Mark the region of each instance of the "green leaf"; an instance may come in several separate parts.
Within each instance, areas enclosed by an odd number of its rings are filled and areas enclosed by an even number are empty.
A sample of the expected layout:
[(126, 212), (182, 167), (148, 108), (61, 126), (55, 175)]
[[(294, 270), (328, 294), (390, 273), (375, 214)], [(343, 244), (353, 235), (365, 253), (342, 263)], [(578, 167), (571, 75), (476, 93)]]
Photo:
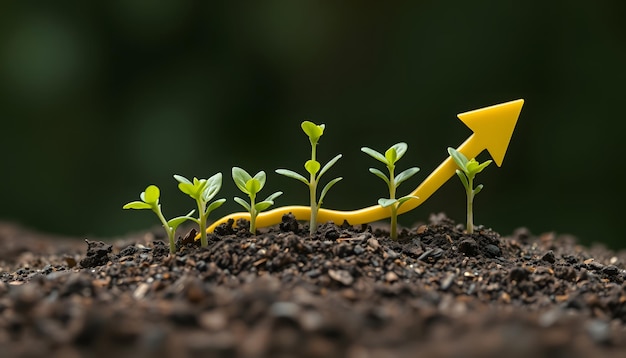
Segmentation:
[(256, 191), (259, 192), (263, 188), (266, 182), (266, 174), (264, 171), (260, 171), (252, 178), (258, 180), (259, 184), (259, 189)]
[(476, 171), (479, 165), (479, 163), (474, 159), (476, 158), (473, 158), (469, 160), (466, 167), (467, 169), (467, 173), (469, 174), (473, 174), (477, 173)]
[(257, 212), (261, 212), (265, 210), (275, 203), (272, 201), (265, 200), (256, 204), (255, 205), (255, 209)]
[(187, 194), (195, 199), (196, 190), (195, 189), (192, 183), (179, 183), (178, 186), (179, 190), (184, 193)]
[(309, 138), (312, 145), (316, 145), (319, 139), (323, 134), (325, 128), (325, 124), (317, 125), (312, 122), (308, 121), (304, 121), (301, 123), (301, 127), (304, 132)]
[(283, 194), (282, 192), (278, 191), (269, 196), (263, 201), (260, 202), (255, 205), (255, 209), (259, 212), (266, 210), (269, 207), (274, 204), (274, 200), (278, 197)]
[(369, 168), (369, 171), (380, 178), (385, 181), (385, 182), (389, 187), (390, 181), (389, 183), (389, 178), (381, 171), (375, 168)]
[(308, 180), (303, 176), (293, 171), (286, 169), (279, 169), (275, 170), (275, 172), (281, 175), (292, 178), (298, 180), (302, 182), (306, 185), (308, 186), (309, 184)]
[(481, 172), (481, 171), (493, 161), (490, 160), (483, 162), (485, 163), (480, 164), (474, 159), (476, 158), (472, 158), (468, 163), (467, 168), (468, 168), (468, 172), (474, 174), (474, 175)]
[(246, 191), (251, 197), (256, 195), (261, 189), (261, 185), (260, 181), (256, 178), (252, 178), (246, 182)]
[[(189, 216), (181, 216), (170, 219), (167, 223), (170, 228), (175, 231), (177, 228), (179, 226), (186, 221), (189, 220), (195, 221), (194, 219)], [(192, 215), (193, 211), (192, 212), (187, 215)]]
[(449, 147), (448, 152), (459, 168), (465, 172), (467, 172), (467, 167), (468, 159), (460, 152), (453, 148)]
[(321, 170), (317, 178), (321, 178), (321, 176), (333, 166), (342, 156), (343, 155), (339, 154), (336, 156), (325, 165)]
[(206, 210), (207, 215), (214, 210), (220, 207), (226, 200), (227, 199), (219, 199), (209, 204)]
[(493, 162), (491, 161), (493, 160), (487, 160), (479, 165), (477, 173), (483, 172), (481, 171)]
[(234, 197), (233, 200), (242, 206), (243, 206), (246, 211), (250, 212), (251, 210), (250, 204), (248, 203), (244, 200), (238, 197)]
[(391, 206), (398, 202), (398, 200), (396, 199), (381, 198), (378, 200), (378, 204), (384, 208), (387, 207)]
[(312, 175), (314, 175), (319, 171), (321, 166), (319, 162), (315, 160), (307, 160), (305, 163), (304, 168), (305, 166), (306, 171)]
[(183, 176), (179, 175), (173, 175), (173, 176), (179, 183), (183, 183), (192, 184), (192, 182), (188, 180), (188, 179)]
[(397, 162), (399, 160), (403, 157), (406, 152), (408, 148), (408, 146), (406, 143), (402, 142), (396, 144), (391, 147), (392, 148), (395, 150), (396, 154), (395, 160), (393, 163)]
[(396, 187), (398, 187), (401, 183), (405, 181), (414, 175), (420, 170), (416, 167), (412, 167), (404, 171), (397, 175), (395, 179)]
[(398, 158), (396, 150), (392, 145), (385, 153), (385, 157), (387, 161), (388, 165), (389, 165), (393, 166), (397, 160)]
[(146, 188), (146, 189), (141, 195), (142, 200), (147, 203), (150, 204), (157, 204), (160, 196), (160, 189), (155, 185), (151, 185)]
[(475, 195), (479, 193), (483, 188), (483, 184), (481, 184), (477, 186), (473, 191), (473, 195)]
[(206, 180), (204, 190), (202, 194), (202, 199), (206, 202), (210, 201), (220, 191), (222, 184), (222, 174), (223, 173), (219, 172)]
[(252, 179), (248, 172), (247, 172), (241, 168), (237, 167), (233, 167), (232, 170), (232, 177), (237, 187), (243, 192), (247, 194), (249, 194), (246, 187), (246, 183), (251, 179)]
[(467, 189), (469, 188), (469, 184), (468, 179), (465, 173), (458, 169), (457, 168), (456, 173), (457, 175), (460, 179), (464, 187)]
[(397, 200), (398, 204), (397, 203), (397, 208), (398, 208), (404, 203), (412, 199), (419, 199), (419, 197), (415, 196), (405, 196)]
[(318, 203), (318, 207), (320, 207), (321, 206), (326, 195), (332, 186), (344, 178), (340, 177), (339, 177), (332, 180), (323, 187), (325, 188), (322, 189)]
[(267, 197), (264, 201), (273, 201), (278, 197), (284, 193), (280, 191), (278, 191), (274, 193)]
[(361, 150), (362, 151), (377, 160), (385, 164), (388, 164), (387, 160), (384, 155), (370, 148), (366, 147), (362, 147)]
[(133, 201), (135, 202), (130, 202), (124, 205), (123, 208), (124, 209), (134, 209), (138, 210), (145, 209), (152, 209), (152, 205), (149, 204), (141, 201)]

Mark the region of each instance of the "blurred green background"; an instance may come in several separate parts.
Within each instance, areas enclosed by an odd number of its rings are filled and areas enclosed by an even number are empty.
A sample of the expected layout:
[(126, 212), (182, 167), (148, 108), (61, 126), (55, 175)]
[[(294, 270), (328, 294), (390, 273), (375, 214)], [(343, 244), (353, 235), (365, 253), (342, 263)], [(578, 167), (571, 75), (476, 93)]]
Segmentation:
[[(95, 237), (116, 237), (157, 225), (153, 213), (121, 210), (122, 204), (135, 199), (148, 184), (160, 185), (165, 216), (181, 215), (196, 205), (178, 190), (172, 174), (205, 177), (221, 171), (226, 179), (220, 196), (230, 200), (212, 215), (214, 219), (241, 209), (230, 199), (239, 194), (229, 177), (232, 165), (269, 172), (264, 196), (280, 189), (285, 192), (276, 205), (307, 204), (307, 192), (303, 184), (273, 173), (279, 167), (301, 170), (310, 146), (299, 126), (304, 118), (327, 125), (317, 153), (322, 162), (341, 152), (345, 157), (326, 175), (345, 177), (328, 195), (325, 207), (353, 209), (371, 205), (386, 194), (384, 184), (366, 170), (378, 164), (359, 150), (362, 145), (382, 150), (399, 141), (406, 141), (410, 148), (398, 167), (420, 166), (422, 172), (399, 188), (402, 195), (408, 193), (447, 156), (446, 147), (461, 144), (471, 133), (455, 116), (459, 113), (523, 97), (526, 101), (502, 168), (492, 165), (477, 178), (486, 186), (475, 202), (476, 222), (506, 234), (523, 225), (536, 234), (548, 231), (576, 234), (584, 243), (601, 242), (613, 247), (626, 247), (622, 231), (624, 188), (622, 154), (626, 73), (626, 2), (464, 1), (413, 1), (376, 3), (275, 0), (242, 4), (185, 0), (37, 1), (4, 1), (0, 11), (0, 101), (1, 141), (0, 218), (50, 233)], [(464, 194), (460, 182), (454, 177), (423, 205), (399, 219), (404, 226), (428, 219), (429, 214), (442, 211), (461, 223), (464, 219)]]

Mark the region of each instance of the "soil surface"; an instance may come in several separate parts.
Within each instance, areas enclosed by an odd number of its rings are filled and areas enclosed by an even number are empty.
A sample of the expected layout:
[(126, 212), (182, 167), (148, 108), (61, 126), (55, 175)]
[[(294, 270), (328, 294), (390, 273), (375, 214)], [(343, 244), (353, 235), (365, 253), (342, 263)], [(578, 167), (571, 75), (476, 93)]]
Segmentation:
[(309, 237), (307, 226), (286, 215), (281, 225), (250, 235), (245, 222), (219, 227), (206, 248), (198, 247), (191, 229), (179, 241), (177, 255), (170, 255), (161, 229), (118, 240), (99, 241), (52, 238), (3, 223), (0, 229), (0, 357), (340, 357), (357, 358), (402, 357), (626, 357), (626, 252), (613, 252), (601, 246), (582, 247), (571, 237), (548, 233), (537, 236), (522, 228), (505, 237), (481, 226), (472, 236), (442, 214), (433, 215), (428, 223), (403, 230), (399, 242), (389, 240), (384, 226), (321, 225), (315, 237)]

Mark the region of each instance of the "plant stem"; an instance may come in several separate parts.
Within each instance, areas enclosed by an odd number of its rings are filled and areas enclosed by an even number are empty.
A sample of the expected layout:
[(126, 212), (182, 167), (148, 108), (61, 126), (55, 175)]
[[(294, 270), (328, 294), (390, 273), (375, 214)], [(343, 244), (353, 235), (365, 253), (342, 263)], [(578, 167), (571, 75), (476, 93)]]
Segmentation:
[(310, 187), (310, 203), (311, 207), (310, 226), (310, 236), (314, 235), (317, 229), (317, 219), (318, 209), (316, 199), (316, 190), (317, 184), (313, 174), (311, 174)]
[(252, 234), (256, 234), (256, 220), (257, 212), (255, 206), (255, 195), (251, 195), (250, 197), (251, 201), (251, 206), (250, 215), (251, 213), (250, 222), (250, 231)]
[[(398, 207), (396, 202), (391, 206), (390, 229), (390, 236), (392, 240), (397, 240), (397, 211)], [(395, 165), (391, 164), (393, 165), (388, 165), (389, 175), (389, 192), (391, 200), (396, 199), (396, 187), (394, 169), (395, 171)]]
[(391, 220), (390, 235), (392, 240), (397, 240), (397, 204), (393, 204), (391, 207)]
[[(310, 204), (311, 208), (310, 223), (310, 231), (309, 229), (310, 237), (314, 235), (317, 229), (317, 219), (318, 209), (316, 197), (317, 184), (316, 173), (310, 173), (309, 188), (310, 186)], [(311, 160), (316, 161), (316, 144), (311, 143)]]
[(153, 211), (155, 212), (162, 224), (168, 236), (170, 249), (170, 254), (175, 254), (176, 252), (175, 237), (175, 231), (168, 225), (167, 221), (163, 215), (161, 211), (159, 206), (155, 207), (153, 207)]
[(468, 234), (472, 234), (474, 232), (473, 221), (473, 201), (474, 197), (473, 182), (473, 176), (468, 176), (468, 185), (466, 189), (467, 197), (467, 220), (466, 227)]
[(199, 226), (201, 238), (201, 247), (207, 247), (208, 245), (207, 235), (206, 230), (206, 212), (205, 214), (206, 203), (202, 202), (203, 201), (199, 201), (197, 202), (198, 206), (198, 210), (200, 214), (199, 217)]

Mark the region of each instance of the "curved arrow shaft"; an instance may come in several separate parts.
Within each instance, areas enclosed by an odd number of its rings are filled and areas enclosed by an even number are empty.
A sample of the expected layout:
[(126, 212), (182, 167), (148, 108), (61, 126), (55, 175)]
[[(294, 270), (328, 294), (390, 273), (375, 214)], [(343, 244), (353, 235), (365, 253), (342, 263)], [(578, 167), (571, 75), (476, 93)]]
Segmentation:
[[(410, 194), (419, 198), (406, 201), (399, 209), (397, 213), (401, 214), (414, 209), (423, 203), (436, 191), (455, 174), (457, 167), (452, 158), (448, 157)], [(318, 212), (318, 222), (326, 222), (331, 221), (340, 224), (345, 220), (352, 225), (357, 225), (381, 220), (390, 217), (390, 208), (383, 208), (379, 204), (365, 208), (351, 211), (343, 211), (320, 208)], [(280, 223), (283, 215), (290, 213), (294, 215), (297, 220), (309, 220), (311, 212), (310, 206), (286, 206), (260, 213), (256, 219), (257, 228), (275, 225)], [(457, 149), (469, 158), (476, 157), (483, 150), (473, 134)], [(250, 220), (250, 214), (246, 212), (237, 212), (224, 217), (213, 223), (206, 231), (212, 232), (219, 225), (231, 219), (235, 220), (242, 219)]]

